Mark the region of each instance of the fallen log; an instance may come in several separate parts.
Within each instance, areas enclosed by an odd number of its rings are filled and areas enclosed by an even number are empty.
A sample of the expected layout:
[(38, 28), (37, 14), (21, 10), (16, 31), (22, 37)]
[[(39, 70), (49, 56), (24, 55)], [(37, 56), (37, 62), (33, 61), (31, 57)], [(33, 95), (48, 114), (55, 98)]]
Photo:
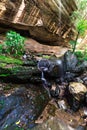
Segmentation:
[(7, 82), (11, 82), (17, 83), (19, 82), (20, 84), (20, 82), (22, 83), (31, 82), (29, 81), (34, 82), (40, 82), (40, 73), (38, 69), (37, 68), (37, 62), (34, 58), (34, 60), (30, 60), (21, 62), (16, 63), (18, 62), (12, 63), (14, 61), (14, 57), (12, 62), (10, 59), (10, 62), (9, 62), (4, 59), (3, 62), (0, 58), (0, 64), (1, 62), (0, 67), (0, 79), (2, 79)]

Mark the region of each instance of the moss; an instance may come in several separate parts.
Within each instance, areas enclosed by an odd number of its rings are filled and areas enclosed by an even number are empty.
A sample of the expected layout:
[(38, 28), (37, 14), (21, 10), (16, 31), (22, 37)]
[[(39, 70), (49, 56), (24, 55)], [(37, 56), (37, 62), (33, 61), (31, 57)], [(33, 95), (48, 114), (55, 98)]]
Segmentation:
[(5, 63), (0, 63), (0, 67), (4, 67), (8, 64)]
[(0, 74), (0, 77), (6, 77), (10, 75), (11, 74)]
[(1, 55), (0, 56), (0, 62), (6, 63), (9, 64), (15, 64), (22, 65), (23, 63), (21, 60), (9, 57)]

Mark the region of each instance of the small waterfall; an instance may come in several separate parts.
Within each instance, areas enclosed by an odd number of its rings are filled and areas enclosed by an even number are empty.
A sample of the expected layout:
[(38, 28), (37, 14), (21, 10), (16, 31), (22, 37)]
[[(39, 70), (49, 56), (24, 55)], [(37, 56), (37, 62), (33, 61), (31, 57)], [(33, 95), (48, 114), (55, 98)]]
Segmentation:
[(41, 78), (41, 79), (43, 83), (43, 85), (46, 91), (48, 92), (49, 98), (51, 98), (50, 91), (49, 84), (45, 78), (44, 76), (44, 72), (42, 70), (41, 73), (42, 71)]
[(44, 76), (44, 72), (42, 71), (41, 79), (43, 82), (45, 86), (47, 86), (47, 82)]

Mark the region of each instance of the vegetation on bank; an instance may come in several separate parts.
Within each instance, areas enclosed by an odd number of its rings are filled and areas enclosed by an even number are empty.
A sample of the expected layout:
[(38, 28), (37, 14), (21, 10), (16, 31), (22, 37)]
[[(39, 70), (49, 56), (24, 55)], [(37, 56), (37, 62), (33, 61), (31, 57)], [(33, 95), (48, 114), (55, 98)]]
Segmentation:
[(78, 8), (76, 11), (74, 11), (71, 17), (72, 23), (74, 24), (76, 32), (75, 35), (75, 39), (70, 41), (70, 43), (72, 47), (72, 52), (75, 53), (81, 60), (83, 57), (83, 60), (87, 60), (86, 56), (87, 58), (87, 48), (83, 51), (78, 50), (80, 51), (76, 51), (76, 45), (78, 44), (78, 40), (80, 37), (83, 38), (86, 36), (86, 33), (85, 33), (87, 29), (87, 22), (86, 18), (87, 8), (87, 0), (77, 0), (77, 4)]

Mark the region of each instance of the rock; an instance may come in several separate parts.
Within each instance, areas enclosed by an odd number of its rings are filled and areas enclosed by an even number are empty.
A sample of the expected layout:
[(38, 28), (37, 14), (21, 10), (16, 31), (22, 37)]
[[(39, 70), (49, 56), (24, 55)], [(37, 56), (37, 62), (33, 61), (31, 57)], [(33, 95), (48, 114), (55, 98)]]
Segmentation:
[(86, 105), (86, 97), (87, 89), (85, 85), (81, 83), (75, 82), (70, 82), (69, 85), (66, 90), (66, 98), (71, 110), (72, 111), (76, 112), (77, 111), (81, 108)]
[(87, 90), (86, 86), (81, 83), (75, 82), (71, 82), (69, 85), (69, 90), (72, 95), (78, 100), (80, 101), (81, 99), (87, 91)]
[[(74, 73), (78, 73), (81, 74), (85, 71), (87, 70), (87, 61), (82, 61), (82, 63), (78, 65), (77, 64), (73, 71)], [(78, 60), (78, 62), (79, 62), (79, 61)]]
[(71, 51), (67, 51), (64, 55), (64, 62), (66, 71), (73, 72), (76, 67), (76, 66), (78, 62), (77, 58)]
[(11, 94), (6, 96), (4, 95), (0, 96), (0, 129), (2, 130), (7, 129), (5, 130), (19, 129), (17, 128), (21, 127), (25, 129), (31, 128), (35, 126), (35, 121), (41, 113), (46, 105), (49, 99), (46, 93), (47, 92), (42, 90), (44, 89), (40, 87), (42, 86), (37, 87), (39, 86), (30, 85), (29, 84), (25, 85), (21, 85), (23, 86), (17, 85), (18, 88), (16, 88), (15, 87), (14, 92), (10, 93)]
[(79, 65), (79, 61), (76, 56), (76, 55), (71, 52), (72, 51), (69, 51), (65, 52), (63, 59), (64, 64), (65, 76), (65, 80), (70, 82), (73, 81), (77, 81), (82, 82), (86, 84), (86, 74), (85, 76), (84, 78), (82, 78), (82, 74), (83, 76), (85, 72), (86, 73), (87, 67), (87, 61), (82, 61)]
[[(25, 43), (25, 47), (27, 51), (28, 50), (32, 52), (36, 52), (38, 54), (46, 54), (50, 55), (48, 54), (52, 55), (56, 55), (54, 56), (59, 57), (63, 55), (68, 49), (67, 47), (63, 47), (56, 45), (58, 46), (51, 45), (53, 46), (47, 45), (49, 43), (44, 42), (46, 43), (41, 44), (41, 41), (40, 43), (33, 39), (29, 38), (30, 39), (26, 39)], [(45, 44), (46, 44), (46, 45), (45, 46)]]
[[(31, 130), (72, 130), (70, 129), (71, 127), (69, 129), (68, 125), (67, 125), (61, 120), (56, 117), (51, 117), (51, 118), (46, 121), (46, 122), (41, 124)], [(74, 129), (73, 128), (73, 130), (74, 130)]]
[[(34, 130), (50, 130), (48, 129), (55, 130), (76, 130), (76, 129), (79, 124), (80, 123), (81, 123), (80, 119), (80, 115), (79, 113), (75, 113), (71, 114), (70, 113), (65, 111), (65, 110), (58, 108), (56, 104), (55, 105), (55, 100), (53, 99), (50, 101), (49, 102), (47, 106), (46, 106), (44, 110), (40, 116), (37, 121), (38, 125), (38, 126), (35, 127)], [(62, 103), (64, 103), (63, 101)]]
[(14, 29), (26, 31), (28, 36), (30, 35), (31, 36), (41, 42), (44, 42), (50, 45), (59, 45), (68, 46), (68, 41), (73, 37), (73, 33), (72, 24), (70, 18), (71, 15), (74, 10), (77, 9), (76, 5), (75, 0), (70, 0), (72, 1), (67, 0), (67, 1), (68, 2), (59, 0), (60, 1), (55, 0), (45, 1), (37, 0), (31, 1), (33, 0), (23, 0), (25, 1), (20, 0), (16, 1), (18, 0), (12, 1), (6, 0), (3, 2), (3, 0), (0, 4), (3, 4), (4, 2), (5, 9), (3, 10), (1, 6), (1, 10), (2, 14), (0, 16), (0, 23), (3, 24), (3, 29), (6, 24), (8, 26), (6, 28), (10, 29)]
[(80, 78), (87, 87), (87, 72), (85, 70), (80, 77)]

